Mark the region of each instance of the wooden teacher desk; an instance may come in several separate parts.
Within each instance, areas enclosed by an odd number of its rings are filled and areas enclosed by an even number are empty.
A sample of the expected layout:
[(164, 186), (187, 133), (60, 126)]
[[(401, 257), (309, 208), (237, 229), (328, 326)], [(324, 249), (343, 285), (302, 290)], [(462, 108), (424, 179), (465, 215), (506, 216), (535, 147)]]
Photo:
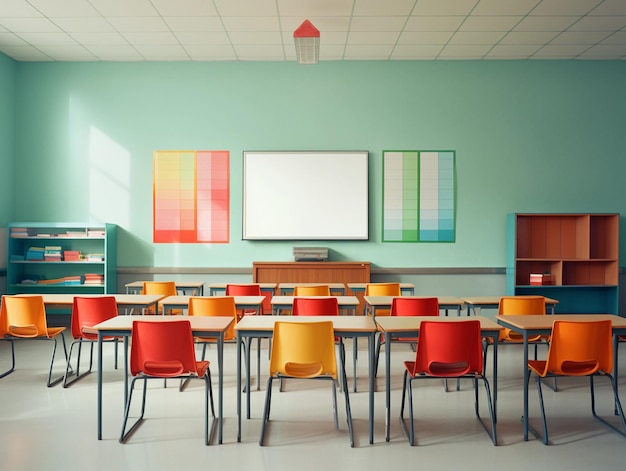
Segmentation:
[[(472, 310), (476, 314), (480, 315), (480, 308), (491, 309), (498, 309), (501, 296), (481, 296), (479, 297), (466, 297), (462, 298), (467, 307), (467, 316), (471, 315)], [(545, 302), (550, 314), (554, 314), (556, 304), (558, 304), (558, 300), (546, 297)]]
[[(523, 377), (525, 377), (528, 366), (528, 338), (541, 334), (550, 334), (552, 330), (553, 322), (557, 320), (574, 321), (588, 321), (611, 320), (613, 331), (613, 353), (614, 357), (613, 372), (617, 388), (618, 378), (618, 365), (617, 361), (618, 357), (618, 337), (621, 335), (626, 335), (626, 318), (610, 314), (556, 314), (547, 316), (543, 315), (500, 315), (496, 316), (496, 321), (501, 325), (523, 335)], [(524, 385), (523, 404), (523, 432), (524, 440), (527, 441), (529, 428), (528, 415), (528, 388)]]
[[(132, 326), (134, 320), (153, 322), (168, 322), (180, 320), (180, 316), (153, 316), (129, 315), (127, 316), (118, 316), (103, 322), (93, 327), (98, 336), (98, 359), (97, 382), (97, 434), (98, 440), (102, 440), (102, 389), (103, 351), (102, 346), (104, 337), (115, 336), (124, 336), (124, 343), (125, 372), (124, 379), (124, 406), (128, 397), (128, 381), (129, 367), (128, 350), (129, 338), (132, 333)], [(218, 375), (218, 415), (217, 419), (218, 433), (218, 442), (222, 444), (223, 402), (223, 346), (225, 333), (233, 321), (234, 317), (220, 317), (216, 316), (210, 317), (193, 316), (184, 318), (191, 323), (192, 332), (195, 337), (212, 338), (217, 339)], [(215, 420), (212, 425), (211, 437), (215, 426)]]
[[(274, 315), (279, 315), (282, 310), (291, 310), (294, 299), (299, 296), (275, 296), (271, 299), (272, 311)], [(338, 299), (339, 309), (342, 310), (349, 310), (356, 315), (359, 302), (356, 296), (330, 296)]]
[[(365, 315), (373, 315), (375, 318), (376, 311), (380, 309), (385, 310), (390, 310), (394, 296), (364, 296), (365, 306)], [(459, 298), (451, 296), (437, 296), (439, 308), (445, 310), (445, 315), (448, 316), (448, 310), (452, 309), (456, 310), (458, 316), (460, 315), (461, 309), (464, 304), (463, 300)], [(422, 296), (417, 298), (423, 298)]]
[[(441, 322), (462, 322), (468, 319), (459, 317), (413, 316), (380, 316), (375, 320), (379, 330), (384, 333), (385, 343), (385, 353), (386, 375), (385, 383), (386, 387), (386, 414), (385, 431), (386, 441), (390, 441), (390, 378), (391, 364), (390, 357), (392, 337), (418, 337), (420, 326), (422, 321)], [(493, 365), (493, 377), (494, 417), (497, 417), (496, 413), (497, 393), (497, 340), (502, 327), (495, 322), (485, 317), (476, 316), (474, 319), (480, 320), (482, 336), (494, 338)]]
[[(238, 424), (237, 441), (241, 442), (241, 359), (242, 343), (247, 339), (258, 337), (267, 338), (273, 336), (274, 323), (278, 321), (293, 322), (316, 322), (333, 321), (335, 335), (350, 338), (364, 337), (368, 338), (369, 374), (369, 428), (370, 444), (373, 444), (374, 426), (374, 391), (375, 337), (378, 328), (371, 317), (355, 316), (278, 316), (246, 316), (238, 322), (235, 328), (237, 335), (237, 408)], [(246, 364), (246, 372), (247, 418), (250, 419), (250, 360), (249, 349), (247, 349)], [(342, 366), (345, 372), (345, 360)]]

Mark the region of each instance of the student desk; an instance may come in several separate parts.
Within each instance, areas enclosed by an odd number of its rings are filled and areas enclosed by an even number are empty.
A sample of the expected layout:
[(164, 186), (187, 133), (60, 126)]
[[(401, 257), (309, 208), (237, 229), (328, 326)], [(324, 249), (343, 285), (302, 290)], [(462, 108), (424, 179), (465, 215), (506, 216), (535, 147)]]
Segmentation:
[[(478, 314), (480, 314), (480, 308), (491, 309), (498, 309), (501, 296), (483, 296), (481, 297), (466, 297), (462, 298), (467, 307), (467, 315), (469, 316), (473, 310), (475, 315), (478, 308)], [(554, 314), (556, 304), (558, 304), (558, 300), (545, 297), (546, 306), (549, 308), (550, 314)]]
[[(375, 335), (378, 329), (372, 318), (360, 316), (276, 316), (245, 316), (235, 327), (237, 334), (237, 406), (238, 426), (237, 441), (241, 442), (241, 349), (243, 341), (257, 337), (267, 338), (273, 336), (274, 323), (278, 321), (295, 322), (314, 322), (333, 321), (335, 336), (352, 338), (363, 337), (368, 338), (369, 370), (369, 426), (370, 444), (373, 444), (374, 424), (374, 389)], [(246, 372), (247, 418), (250, 419), (250, 362), (248, 349), (246, 359)], [(345, 372), (345, 362), (342, 366)]]
[[(366, 289), (367, 283), (347, 283), (348, 288), (351, 290), (352, 294), (362, 293), (364, 296)], [(415, 287), (413, 283), (406, 283), (402, 282), (400, 285), (401, 295), (414, 295), (414, 291)]]
[[(262, 305), (265, 299), (265, 296), (234, 296), (235, 304), (237, 309), (256, 310), (257, 315), (262, 313)], [(161, 302), (164, 311), (174, 309), (187, 309), (188, 307), (190, 296), (169, 296), (162, 299)]]
[[(128, 385), (129, 365), (128, 350), (129, 338), (132, 333), (132, 325), (135, 320), (154, 322), (170, 322), (180, 320), (180, 316), (153, 316), (130, 315), (126, 316), (118, 316), (98, 324), (92, 328), (97, 332), (98, 340), (97, 402), (97, 432), (98, 440), (102, 440), (102, 370), (103, 338), (110, 336), (124, 336), (125, 373), (124, 380), (124, 404), (126, 404), (128, 396)], [(190, 321), (193, 335), (199, 337), (217, 339), (218, 371), (218, 415), (217, 419), (218, 431), (218, 442), (222, 444), (223, 400), (223, 346), (225, 333), (234, 319), (233, 317), (199, 317), (186, 317), (185, 319)], [(212, 425), (211, 436), (215, 425), (215, 420)]]
[[(227, 283), (211, 283), (208, 285), (209, 291), (209, 296), (220, 295), (225, 295)], [(277, 284), (278, 283), (250, 283), (252, 284), (256, 284), (260, 286), (260, 290), (271, 298), (274, 294)]]
[[(389, 310), (391, 307), (394, 296), (364, 296), (365, 306), (365, 314), (375, 316), (378, 309)], [(445, 310), (445, 315), (448, 316), (448, 310), (452, 309), (456, 310), (458, 316), (460, 316), (461, 309), (464, 303), (462, 299), (450, 296), (437, 296), (439, 305), (439, 308)]]
[[(386, 386), (386, 414), (385, 431), (386, 441), (390, 441), (390, 373), (391, 369), (390, 352), (392, 337), (397, 337), (418, 336), (421, 322), (425, 321), (436, 322), (462, 322), (467, 320), (466, 318), (456, 317), (416, 316), (379, 316), (376, 320), (377, 327), (384, 335), (385, 340)], [(497, 383), (497, 340), (502, 327), (495, 322), (484, 317), (478, 316), (474, 318), (480, 321), (482, 336), (494, 338), (493, 369), (494, 413), (494, 418), (498, 416), (496, 415)]]
[(345, 296), (345, 284), (336, 282), (332, 283), (327, 283), (322, 282), (318, 283), (278, 283), (278, 293), (281, 295), (293, 295), (296, 286), (318, 286), (323, 285), (329, 287), (331, 295), (334, 293), (338, 293), (338, 295)]
[[(202, 296), (204, 292), (204, 286), (205, 282), (201, 281), (175, 281), (177, 291), (184, 295)], [(143, 289), (143, 285), (144, 281), (134, 281), (136, 282), (127, 283), (125, 286), (127, 294), (141, 294)]]
[[(552, 330), (553, 322), (557, 320), (574, 321), (586, 321), (611, 320), (613, 329), (613, 348), (614, 362), (613, 373), (615, 377), (616, 385), (618, 382), (618, 370), (617, 366), (618, 350), (618, 336), (626, 334), (626, 318), (610, 314), (555, 314), (550, 316), (540, 315), (500, 315), (496, 316), (496, 321), (501, 325), (523, 335), (523, 372), (525, 377), (528, 366), (528, 338), (534, 336), (541, 334), (550, 334)], [(528, 418), (528, 388), (524, 386), (523, 402), (523, 431), (524, 441), (528, 440), (529, 423)]]
[[(293, 301), (297, 296), (275, 296), (271, 299), (272, 311), (274, 315), (280, 314), (283, 309), (291, 310), (293, 305)], [(337, 298), (340, 310), (344, 309), (349, 310), (356, 314), (359, 303), (357, 296), (330, 296)]]
[(71, 309), (73, 305), (74, 297), (99, 297), (112, 296), (116, 298), (118, 309), (144, 309), (152, 307), (156, 310), (158, 301), (163, 297), (159, 295), (140, 295), (118, 294), (104, 294), (100, 295), (88, 294), (43, 294), (43, 300), (47, 309)]

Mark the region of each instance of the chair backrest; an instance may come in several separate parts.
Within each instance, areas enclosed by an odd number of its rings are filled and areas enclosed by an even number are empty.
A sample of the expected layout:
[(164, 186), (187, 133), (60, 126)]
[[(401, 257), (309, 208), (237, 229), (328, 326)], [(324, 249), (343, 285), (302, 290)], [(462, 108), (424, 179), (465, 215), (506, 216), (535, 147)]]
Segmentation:
[(498, 315), (546, 315), (546, 310), (545, 297), (541, 296), (523, 295), (517, 296), (506, 296), (500, 298)]
[(154, 295), (173, 296), (177, 296), (176, 283), (173, 281), (144, 281), (142, 294)]
[(294, 288), (294, 296), (330, 296), (330, 289), (328, 285), (296, 285)]
[(400, 296), (401, 292), (400, 283), (366, 283), (365, 295), (370, 296)]
[[(235, 301), (233, 296), (210, 296), (206, 297), (190, 297), (188, 304), (188, 316), (217, 316), (234, 317), (237, 321), (237, 313)], [(235, 338), (234, 322), (225, 333), (225, 340), (231, 340)]]
[(292, 315), (297, 316), (308, 316), (331, 315), (339, 315), (338, 299), (334, 297), (314, 297), (312, 298), (298, 297), (293, 298)]
[(473, 373), (482, 374), (483, 368), (483, 357), (481, 333), (479, 320), (462, 320), (464, 321), (446, 322), (425, 321), (421, 323), (419, 332), (416, 357), (413, 374), (425, 373), (429, 375), (445, 377), (453, 377)]
[(438, 297), (396, 297), (392, 300), (391, 311), (391, 316), (439, 316), (440, 312), (439, 310)]
[(612, 323), (609, 319), (589, 322), (579, 321), (554, 321), (546, 365), (546, 372), (574, 376), (582, 376), (592, 374), (598, 371), (611, 372), (613, 367)]
[(226, 284), (225, 295), (228, 296), (257, 296), (261, 295), (261, 290), (259, 284)]
[(311, 378), (323, 375), (327, 375), (337, 379), (337, 367), (333, 323), (329, 322), (275, 322), (270, 361), (270, 375), (280, 374), (302, 378)]
[(131, 338), (132, 340), (130, 362), (131, 372), (133, 376), (143, 373), (149, 376), (164, 377), (173, 377), (197, 372), (197, 367), (191, 326), (189, 320), (161, 322), (137, 321), (133, 322)]
[(99, 323), (118, 316), (118, 308), (115, 296), (87, 297), (74, 296), (71, 318), (71, 331), (74, 339), (84, 338), (85, 339), (96, 339), (97, 335), (84, 332), (84, 327), (91, 327)]
[(2, 300), (0, 318), (0, 333), (3, 335), (8, 334), (16, 337), (31, 338), (43, 336), (48, 336), (48, 332), (45, 308), (43, 297), (38, 295), (3, 295)]

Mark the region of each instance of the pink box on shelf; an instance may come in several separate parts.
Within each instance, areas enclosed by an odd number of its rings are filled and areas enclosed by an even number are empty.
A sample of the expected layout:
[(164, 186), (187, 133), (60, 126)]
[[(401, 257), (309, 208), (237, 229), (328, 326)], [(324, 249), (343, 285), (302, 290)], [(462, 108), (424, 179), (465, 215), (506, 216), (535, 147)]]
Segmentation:
[(552, 276), (548, 274), (530, 274), (530, 285), (551, 285), (552, 283)]

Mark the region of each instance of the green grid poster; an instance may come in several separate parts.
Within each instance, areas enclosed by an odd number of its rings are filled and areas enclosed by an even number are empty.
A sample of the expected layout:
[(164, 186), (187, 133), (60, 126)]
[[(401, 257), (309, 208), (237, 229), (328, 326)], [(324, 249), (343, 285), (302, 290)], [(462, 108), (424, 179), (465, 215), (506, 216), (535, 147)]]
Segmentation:
[(455, 151), (383, 151), (383, 242), (455, 242), (456, 188)]

